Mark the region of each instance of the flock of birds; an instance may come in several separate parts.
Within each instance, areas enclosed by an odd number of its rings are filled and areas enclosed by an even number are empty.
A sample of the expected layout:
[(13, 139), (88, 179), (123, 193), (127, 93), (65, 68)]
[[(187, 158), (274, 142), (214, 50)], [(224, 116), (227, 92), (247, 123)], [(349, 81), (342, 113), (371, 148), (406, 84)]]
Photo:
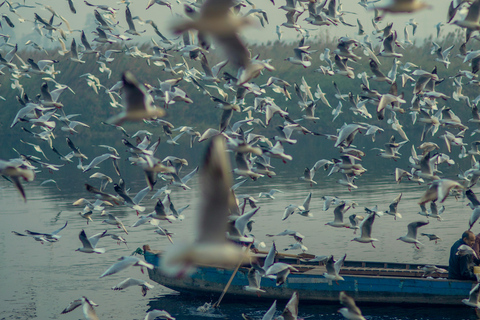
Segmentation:
[[(439, 65), (432, 70), (423, 70), (412, 62), (403, 61), (401, 52), (411, 45), (407, 37), (400, 41), (392, 23), (386, 22), (389, 13), (409, 13), (428, 8), (421, 0), (395, 1), (385, 4), (362, 0), (358, 4), (371, 10), (375, 37), (380, 43), (380, 49), (373, 45), (358, 18), (356, 36), (339, 38), (336, 48), (327, 48), (320, 56), (319, 77), (335, 76), (337, 106), (333, 108), (318, 84), (314, 93), (303, 77), (296, 83), (274, 76), (275, 67), (270, 61), (251, 54), (239, 34), (240, 28), (257, 18), (262, 25), (268, 22), (268, 12), (256, 6), (272, 5), (267, 1), (256, 4), (249, 1), (207, 0), (184, 4), (186, 18), (171, 28), (173, 32), (183, 36), (180, 42), (166, 38), (151, 20), (145, 21), (132, 15), (129, 1), (122, 1), (128, 27), (121, 33), (120, 9), (84, 1), (86, 6), (91, 6), (97, 23), (95, 45), (90, 44), (84, 31), (78, 45), (66, 19), (50, 6), (41, 4), (51, 15), (50, 20), (28, 9), (38, 7), (5, 0), (0, 6), (9, 10), (2, 18), (8, 28), (16, 27), (9, 16), (17, 15), (20, 22), (27, 22), (19, 12), (32, 14), (34, 27), (40, 34), (61, 46), (59, 53), (72, 63), (83, 64), (85, 55), (96, 55), (100, 73), (109, 72), (108, 64), (120, 50), (109, 50), (109, 43), (120, 42), (125, 44), (124, 54), (145, 59), (173, 76), (156, 86), (141, 81), (141, 75), (128, 71), (107, 92), (115, 109), (121, 105), (117, 100), (122, 98), (123, 110), (102, 123), (121, 129), (126, 138), (121, 140), (130, 155), (128, 162), (143, 169), (146, 186), (132, 198), (118, 165), (121, 155), (113, 146), (101, 145), (108, 152), (94, 157), (87, 165), (88, 158), (74, 143), (90, 125), (73, 119), (81, 115), (69, 113), (61, 101), (61, 93), (75, 89), (55, 81), (55, 60), (22, 60), (17, 44), (11, 44), (4, 34), (4, 45), (13, 48), (0, 56), (0, 70), (10, 75), (20, 108), (10, 127), (14, 130), (23, 130), (40, 144), (21, 140), (43, 156), (19, 154), (17, 158), (0, 161), (0, 173), (15, 186), (26, 202), (27, 195), (21, 181), (33, 182), (38, 170), (64, 171), (63, 165), (49, 163), (43, 148), (48, 148), (66, 163), (78, 161), (77, 167), (84, 173), (94, 169), (103, 169), (103, 162), (111, 161), (118, 177), (113, 194), (106, 191), (114, 179), (98, 171), (89, 177), (100, 180), (100, 188), (85, 184), (90, 199), (81, 198), (73, 204), (84, 207), (80, 215), (88, 224), (93, 222), (91, 215), (100, 213), (107, 218), (102, 222), (119, 227), (126, 235), (103, 232), (88, 236), (84, 229), (79, 232), (80, 247), (77, 252), (103, 254), (106, 249), (96, 247), (105, 236), (126, 244), (127, 229), (120, 219), (107, 211), (115, 205), (127, 206), (139, 215), (145, 211), (142, 201), (163, 180), (167, 183), (152, 196), (157, 200), (153, 212), (139, 217), (132, 228), (150, 222), (173, 244), (165, 250), (159, 268), (170, 276), (181, 276), (193, 271), (195, 264), (210, 263), (233, 266), (249, 256), (249, 252), (230, 241), (249, 243), (257, 249), (263, 246), (252, 234), (253, 217), (260, 209), (251, 195), (235, 195), (235, 190), (248, 179), (254, 180), (276, 176), (271, 160), (292, 161), (293, 157), (285, 153), (283, 144), (296, 144), (301, 134), (328, 138), (340, 155), (332, 159), (319, 159), (298, 178), (313, 186), (316, 172), (322, 168), (339, 176), (337, 182), (350, 190), (359, 188), (355, 182), (367, 169), (360, 164), (365, 153), (353, 146), (354, 138), (363, 134), (373, 139), (389, 126), (395, 132), (377, 155), (386, 161), (400, 159), (399, 149), (410, 141), (400, 121), (407, 121), (403, 105), (407, 105), (406, 94), (398, 91), (407, 89), (410, 82), (413, 88), (409, 114), (414, 123), (421, 123), (424, 127), (419, 146), (411, 144), (410, 169), (394, 168), (395, 182), (405, 179), (426, 185), (426, 190), (419, 200), (420, 214), (440, 220), (444, 207), (438, 208), (449, 196), (460, 197), (464, 193), (469, 200), (472, 213), (468, 223), (470, 230), (480, 216), (480, 203), (471, 189), (480, 178), (479, 141), (473, 141), (468, 151), (463, 140), (470, 129), (472, 136), (479, 131), (480, 117), (477, 106), (480, 98), (462, 94), (462, 85), (478, 88), (480, 50), (466, 50), (480, 28), (480, 1), (452, 1), (446, 19), (464, 30), (465, 38), (457, 56), (463, 59), (464, 70), (458, 70), (453, 78), (442, 78), (441, 74), (449, 65), (453, 46), (446, 49), (434, 43), (432, 50)], [(347, 21), (353, 14), (344, 10), (339, 0), (288, 1), (278, 9), (286, 15), (287, 21), (277, 28), (280, 39), (282, 27), (296, 29), (302, 38), (292, 57), (285, 58), (300, 75), (311, 67), (311, 55), (316, 51), (307, 46), (306, 28), (299, 25), (298, 18), (304, 14), (308, 26), (334, 27), (341, 24), (352, 27)], [(172, 188), (189, 189), (188, 182), (199, 170), (202, 196), (196, 242), (179, 244), (160, 223), (183, 220), (185, 207), (176, 208), (171, 198)], [(197, 90), (207, 95), (222, 112), (218, 126), (200, 133), (190, 126), (176, 126), (165, 118), (166, 110), (154, 105), (159, 102), (170, 109), (176, 103), (192, 103), (188, 90)], [(384, 215), (403, 218), (397, 210), (403, 194), (398, 194), (386, 211), (365, 207), (365, 216), (351, 215), (348, 222), (344, 222), (344, 212), (358, 204), (332, 196), (323, 196), (325, 211), (334, 206), (334, 221), (327, 223), (331, 227), (352, 229), (361, 233), (351, 241), (374, 244), (372, 233), (376, 217)], [(179, 145), (181, 136), (190, 136), (190, 148), (194, 143), (209, 140), (204, 163), (184, 176), (181, 170), (189, 162), (171, 155), (161, 160), (155, 156), (161, 140), (151, 140), (152, 133), (143, 128), (131, 136), (120, 126), (125, 122), (138, 122), (146, 126), (161, 126), (169, 144)], [(274, 244), (263, 266), (253, 263), (249, 273), (247, 290), (261, 292), (260, 281), (261, 277), (274, 278), (279, 286), (295, 268), (285, 264), (273, 263), (276, 251)], [(439, 131), (449, 154), (458, 147), (460, 159), (471, 157), (471, 166), (454, 180), (443, 177), (438, 166), (455, 164), (453, 157), (439, 151), (440, 145), (427, 140)], [(342, 112), (343, 102), (360, 121), (343, 125), (335, 131), (334, 127), (315, 129), (315, 108), (330, 108), (334, 121)], [(137, 47), (128, 47), (128, 43), (141, 34), (135, 25), (140, 21), (151, 25), (160, 40), (153, 40), (153, 54), (142, 53)], [(152, 269), (152, 265), (133, 255), (122, 257), (99, 277), (106, 277), (133, 266)], [(81, 305), (86, 319), (98, 319), (93, 300), (83, 297), (74, 301), (62, 313), (70, 312)], [(346, 255), (337, 261), (331, 257), (316, 257), (313, 261), (325, 261), (328, 279), (341, 281), (340, 270)], [(339, 301), (346, 307), (339, 310), (348, 319), (364, 319), (352, 298), (341, 292)], [(27, 230), (23, 233), (12, 231), (17, 236), (29, 236), (40, 242), (57, 242), (66, 224), (50, 234)], [(20, 82), (27, 77), (43, 79), (40, 96), (30, 99)], [(287, 219), (294, 214), (311, 217), (309, 192), (303, 204), (287, 206), (282, 219)], [(430, 222), (420, 220), (409, 223), (407, 234), (397, 239), (418, 246), (417, 230)], [(471, 111), (471, 118), (463, 122), (447, 104), (450, 99), (464, 102)], [(273, 94), (298, 106), (302, 113), (301, 119), (293, 120), (288, 111), (276, 104)], [(139, 285), (144, 295), (153, 286), (142, 280), (128, 278), (111, 289), (118, 290)], [(287, 250), (306, 250), (301, 233), (292, 229), (272, 236), (291, 236), (296, 240)], [(295, 294), (279, 318), (297, 319), (299, 296)], [(361, 94), (342, 94), (339, 89), (342, 81), (353, 81), (359, 77)], [(215, 45), (222, 49), (227, 59), (209, 68), (209, 50)], [(65, 155), (56, 150), (58, 127), (69, 136), (65, 142), (72, 151)], [(83, 76), (95, 92), (105, 87), (90, 69)], [(272, 140), (253, 131), (258, 127), (268, 130), (281, 119), (285, 122), (276, 126), (277, 134)], [(145, 319), (174, 319), (165, 311), (155, 310), (146, 315)], [(357, 75), (350, 63), (369, 62), (370, 71)], [(465, 304), (479, 308), (477, 284)], [(452, 82), (456, 90), (452, 93), (438, 91), (438, 84)], [(371, 85), (372, 81), (390, 85), (389, 92), (379, 92)], [(172, 8), (168, 0), (150, 0), (147, 9), (155, 5)], [(257, 77), (265, 72), (273, 74), (263, 86), (255, 83)], [(173, 66), (168, 59), (173, 55), (181, 55), (186, 62)], [(188, 66), (186, 59), (200, 61), (203, 72)], [(258, 196), (273, 199), (279, 190), (273, 189)], [(411, 19), (402, 31), (415, 30), (418, 24)], [(227, 64), (239, 72), (234, 75), (220, 70)], [(469, 247), (461, 246), (458, 254), (476, 254)], [(234, 154), (235, 169), (231, 169), (227, 151)], [(263, 319), (273, 319), (275, 303)], [(421, 233), (433, 242), (439, 239), (438, 235)], [(76, 14), (74, 1), (68, 0), (71, 13)], [(33, 41), (28, 41), (37, 51), (45, 50)], [(246, 178), (234, 185), (232, 175)], [(435, 266), (425, 266), (425, 274), (431, 274)], [(233, 123), (238, 114), (246, 118)], [(49, 88), (48, 81), (55, 84), (54, 91)], [(64, 44), (71, 40), (70, 51)], [(52, 178), (41, 183), (55, 182)], [(361, 50), (368, 58), (359, 56)]]

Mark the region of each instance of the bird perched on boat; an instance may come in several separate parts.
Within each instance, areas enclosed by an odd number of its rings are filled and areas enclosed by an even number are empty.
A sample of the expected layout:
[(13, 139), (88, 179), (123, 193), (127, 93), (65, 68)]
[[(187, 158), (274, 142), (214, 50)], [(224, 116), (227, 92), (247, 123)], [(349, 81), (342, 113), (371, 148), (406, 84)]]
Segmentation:
[(339, 299), (341, 304), (345, 306), (345, 307), (338, 310), (338, 312), (342, 314), (346, 319), (351, 320), (365, 320), (365, 319), (362, 314), (360, 309), (357, 307), (353, 298), (349, 296), (343, 291), (341, 291), (339, 295)]
[(148, 290), (154, 288), (154, 286), (147, 282), (143, 280), (135, 279), (131, 278), (127, 278), (115, 286), (110, 289), (115, 290), (122, 290), (127, 288), (131, 286), (140, 286), (142, 290), (142, 296), (146, 296)]
[(464, 244), (460, 246), (459, 246), (457, 251), (456, 254), (457, 255), (461, 256), (468, 255), (473, 255), (477, 260), (478, 258), (478, 257), (476, 253), (470, 246)]
[(340, 270), (344, 263), (346, 257), (346, 253), (342, 258), (336, 261), (335, 262), (334, 258), (332, 254), (325, 264), (327, 271), (327, 272), (323, 274), (326, 279), (330, 280), (334, 280), (338, 284), (338, 280), (344, 281), (343, 277), (339, 275)]
[(448, 273), (448, 271), (442, 268), (437, 267), (434, 265), (426, 265), (423, 267), (417, 267), (420, 269), (424, 272), (422, 276), (423, 277), (432, 276), (430, 275), (437, 274), (437, 276), (440, 276), (440, 273)]
[(407, 228), (408, 230), (407, 234), (404, 236), (399, 237), (397, 240), (400, 240), (407, 243), (413, 243), (417, 249), (419, 249), (418, 244), (421, 244), (421, 242), (417, 240), (417, 232), (418, 228), (423, 226), (429, 224), (429, 222), (420, 221), (416, 221), (408, 224)]

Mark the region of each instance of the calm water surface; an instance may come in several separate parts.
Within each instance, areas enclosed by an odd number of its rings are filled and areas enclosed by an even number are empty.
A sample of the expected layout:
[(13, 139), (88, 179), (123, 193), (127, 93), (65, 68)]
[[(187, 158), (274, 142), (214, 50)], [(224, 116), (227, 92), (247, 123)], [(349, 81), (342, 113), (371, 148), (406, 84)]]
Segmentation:
[[(78, 214), (80, 208), (71, 205), (77, 198), (90, 196), (83, 188), (83, 182), (98, 183), (75, 172), (74, 166), (68, 178), (58, 174), (54, 175), (61, 190), (52, 185), (39, 186), (41, 182), (54, 176), (47, 173), (40, 173), (35, 182), (26, 185), (28, 202), (24, 203), (16, 190), (7, 181), (0, 181), (0, 255), (0, 319), (79, 319), (83, 317), (80, 309), (65, 315), (59, 314), (72, 300), (86, 296), (101, 306), (95, 308), (100, 319), (143, 319), (147, 311), (155, 308), (167, 310), (178, 319), (220, 318), (241, 319), (241, 312), (260, 319), (270, 306), (269, 302), (242, 302), (226, 299), (219, 310), (211, 314), (199, 314), (195, 309), (206, 302), (215, 301), (218, 297), (201, 297), (179, 296), (155, 283), (155, 288), (142, 298), (139, 287), (131, 287), (119, 292), (109, 289), (128, 277), (148, 280), (148, 276), (133, 268), (101, 279), (97, 278), (121, 256), (128, 255), (144, 244), (150, 244), (153, 249), (161, 249), (169, 245), (168, 241), (154, 233), (155, 227), (149, 224), (134, 228), (129, 228), (137, 219), (135, 211), (125, 207), (115, 207), (111, 211), (123, 221), (129, 231), (129, 235), (124, 235), (128, 242), (128, 248), (108, 238), (101, 239), (98, 246), (107, 248), (103, 255), (74, 252), (81, 245), (77, 236), (82, 228), (89, 236), (107, 229), (121, 235), (120, 230), (100, 222), (104, 219), (98, 213), (93, 217), (94, 223), (87, 224)], [(408, 222), (427, 219), (419, 214), (417, 201), (426, 187), (407, 182), (396, 185), (390, 175), (379, 177), (369, 171), (358, 180), (359, 189), (350, 192), (334, 182), (338, 177), (328, 177), (323, 171), (316, 174), (317, 185), (311, 186), (298, 180), (304, 170), (300, 168), (295, 172), (277, 171), (278, 177), (254, 182), (248, 181), (237, 190), (237, 194), (249, 194), (257, 198), (259, 192), (266, 192), (272, 188), (277, 188), (285, 192), (276, 194), (276, 200), (259, 199), (258, 204), (261, 208), (255, 217), (254, 234), (270, 246), (272, 239), (264, 236), (269, 233), (277, 233), (287, 229), (293, 229), (307, 236), (304, 242), (311, 254), (340, 256), (346, 253), (349, 260), (408, 262), (443, 265), (447, 264), (450, 246), (468, 226), (468, 220), (471, 212), (464, 199), (447, 198), (442, 221), (433, 220), (420, 231), (437, 234), (443, 239), (436, 244), (425, 239), (420, 249), (395, 239), (405, 234)], [(389, 202), (401, 192), (403, 196), (398, 208), (404, 217), (395, 221), (391, 215), (375, 219), (372, 235), (380, 240), (373, 246), (350, 241), (354, 236), (352, 230), (328, 227), (325, 223), (333, 220), (333, 209), (322, 211), (323, 203), (320, 196), (329, 195), (356, 201), (359, 205), (346, 213), (364, 214), (363, 208), (378, 205), (380, 210), (387, 210)], [(360, 306), (368, 319), (477, 319), (471, 308), (406, 308), (378, 306)], [(177, 208), (191, 204), (185, 212), (185, 220), (164, 226), (175, 233), (174, 240), (181, 241), (192, 237), (198, 200), (198, 187), (196, 178), (189, 183), (191, 190), (173, 190), (172, 198)], [(300, 316), (307, 319), (342, 319), (336, 311), (341, 305), (309, 305), (300, 303)], [(50, 232), (62, 226), (66, 220), (69, 226), (61, 232), (62, 238), (56, 243), (42, 245), (31, 238), (14, 236), (11, 232), (29, 230)], [(289, 204), (301, 205), (310, 190), (313, 194), (311, 205), (312, 219), (295, 215), (281, 222), (284, 208)], [(133, 194), (144, 187), (143, 178), (137, 172), (128, 185)], [(292, 242), (289, 238), (275, 237), (280, 252)], [(141, 203), (147, 207), (146, 213), (153, 211), (155, 200), (150, 199), (153, 192)], [(284, 308), (285, 302), (278, 302), (279, 312)]]

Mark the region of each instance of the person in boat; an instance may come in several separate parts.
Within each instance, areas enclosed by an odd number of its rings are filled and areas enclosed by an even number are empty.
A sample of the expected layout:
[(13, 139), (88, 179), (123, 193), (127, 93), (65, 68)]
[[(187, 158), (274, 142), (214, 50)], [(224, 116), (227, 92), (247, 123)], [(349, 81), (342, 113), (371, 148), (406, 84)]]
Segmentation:
[(472, 248), (473, 248), (473, 249), (477, 255), (477, 257), (480, 257), (480, 233), (478, 233), (475, 238), (475, 242)]
[(450, 252), (449, 265), (449, 279), (470, 280), (477, 281), (477, 277), (475, 275), (473, 271), (473, 267), (475, 263), (473, 255), (470, 254), (461, 256), (456, 254), (458, 249), (461, 245), (467, 245), (471, 247), (475, 244), (476, 237), (474, 233), (470, 231), (465, 231), (460, 239), (455, 242), (451, 248)]

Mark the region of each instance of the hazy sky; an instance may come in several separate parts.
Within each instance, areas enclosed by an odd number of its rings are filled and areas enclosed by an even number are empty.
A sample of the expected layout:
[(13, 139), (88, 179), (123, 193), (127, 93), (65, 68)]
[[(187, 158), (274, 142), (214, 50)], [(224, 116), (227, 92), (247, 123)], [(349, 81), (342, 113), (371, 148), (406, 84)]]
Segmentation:
[[(16, 15), (10, 11), (5, 3), (0, 9), (0, 13), (8, 16), (16, 26), (11, 28), (2, 20), (2, 33), (16, 35), (12, 42), (18, 41), (22, 37), (32, 32), (35, 11), (42, 17), (47, 20), (51, 17), (51, 13), (36, 3), (41, 3), (51, 6), (59, 14), (68, 20), (73, 30), (77, 30), (73, 35), (79, 44), (79, 31), (86, 28), (87, 18), (92, 21), (94, 8), (79, 0), (73, 0), (77, 13), (73, 14), (69, 9), (67, 0), (32, 1), (26, 0), (26, 5), (33, 5), (37, 8), (26, 8), (22, 7), (15, 9), (26, 21), (21, 23)], [(433, 7), (413, 14), (388, 15), (379, 26), (383, 26), (390, 21), (394, 21), (394, 29), (399, 33), (399, 39), (403, 39), (403, 30), (406, 22), (411, 18), (415, 19), (419, 25), (415, 37), (411, 33), (411, 28), (409, 28), (411, 40), (421, 39), (436, 32), (434, 26), (439, 22), (446, 22), (446, 13), (450, 0), (424, 0)], [(151, 19), (156, 22), (161, 32), (168, 36), (172, 37), (169, 26), (183, 16), (183, 3), (171, 1), (173, 13), (165, 6), (154, 5), (146, 11), (148, 0), (133, 0), (129, 6), (133, 16), (138, 16), (145, 20)], [(242, 33), (249, 42), (263, 42), (277, 39), (276, 27), (286, 21), (285, 12), (277, 8), (286, 2), (276, 0), (275, 5), (269, 0), (252, 0), (256, 7), (267, 10), (269, 22), (263, 29), (259, 24), (245, 28)], [(371, 21), (374, 11), (368, 11), (359, 5), (357, 0), (342, 0), (343, 10), (349, 12), (344, 15), (346, 21), (355, 25), (358, 17), (369, 35), (374, 30)], [(347, 35), (354, 36), (358, 29), (342, 25), (326, 27), (321, 27), (309, 25), (303, 20), (309, 15), (307, 11), (297, 20), (301, 26), (309, 30), (311, 37), (316, 35), (323, 36), (327, 31), (332, 38)], [(119, 24), (115, 30), (119, 33), (123, 33), (127, 26), (125, 18), (125, 4), (109, 0), (97, 1), (91, 0), (91, 4), (107, 4), (118, 10), (117, 17)], [(139, 20), (134, 20), (138, 31), (147, 30), (142, 37), (134, 37), (134, 41), (141, 42), (148, 41), (152, 36), (158, 40), (150, 25), (140, 25)], [(283, 35), (282, 40), (291, 41), (299, 38), (299, 33), (293, 29), (282, 27)], [(454, 30), (456, 27), (450, 25), (444, 27), (443, 33)], [(91, 41), (95, 35), (90, 33), (94, 28), (88, 28), (87, 38)], [(66, 42), (68, 48), (72, 35), (70, 35)], [(241, 10), (248, 13), (250, 5)], [(56, 23), (60, 22), (59, 18), (55, 18)], [(60, 28), (67, 29), (63, 24)], [(48, 45), (43, 40), (42, 45)], [(21, 48), (24, 43), (18, 43)]]

